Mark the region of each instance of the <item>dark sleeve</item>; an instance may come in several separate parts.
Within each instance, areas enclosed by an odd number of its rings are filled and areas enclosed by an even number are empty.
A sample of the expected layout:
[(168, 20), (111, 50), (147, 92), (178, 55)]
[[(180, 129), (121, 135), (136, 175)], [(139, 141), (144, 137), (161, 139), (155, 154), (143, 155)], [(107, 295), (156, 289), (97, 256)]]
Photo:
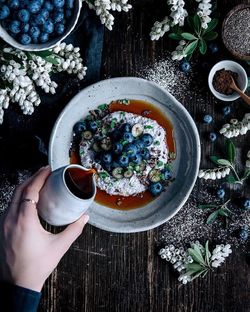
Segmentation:
[(0, 283), (0, 308), (1, 312), (3, 307), (4, 308), (3, 312), (33, 312), (37, 311), (37, 310), (41, 296), (41, 293), (25, 288), (19, 286), (13, 285), (6, 283)]

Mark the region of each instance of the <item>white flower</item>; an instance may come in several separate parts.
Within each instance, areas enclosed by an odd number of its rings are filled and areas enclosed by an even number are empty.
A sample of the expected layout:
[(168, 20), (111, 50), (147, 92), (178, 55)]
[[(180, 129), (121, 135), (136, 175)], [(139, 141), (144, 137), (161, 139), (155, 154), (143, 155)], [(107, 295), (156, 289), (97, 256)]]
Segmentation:
[(211, 266), (215, 268), (219, 267), (225, 260), (232, 252), (231, 247), (232, 246), (228, 244), (224, 246), (224, 245), (220, 244), (222, 245), (217, 245), (215, 249), (213, 250), (211, 258)]
[(210, 179), (213, 180), (224, 178), (226, 176), (230, 173), (230, 167), (224, 166), (223, 166), (216, 168), (212, 169), (202, 170), (199, 171), (198, 176), (200, 178), (202, 178), (206, 180)]
[(211, 9), (212, 5), (211, 6), (210, 0), (197, 0), (195, 1), (199, 2), (197, 13), (197, 14), (201, 19), (201, 26), (203, 29), (207, 29), (208, 25), (211, 20), (210, 15), (212, 13)]
[(168, 16), (167, 16), (160, 22), (156, 21), (153, 26), (150, 33), (151, 40), (159, 40), (165, 33), (169, 31), (170, 27), (170, 20)]
[(226, 124), (221, 128), (219, 132), (228, 138), (240, 136), (238, 135), (245, 135), (250, 129), (250, 118), (249, 114), (245, 114), (244, 118), (240, 122), (236, 119), (232, 119), (230, 120), (230, 124)]

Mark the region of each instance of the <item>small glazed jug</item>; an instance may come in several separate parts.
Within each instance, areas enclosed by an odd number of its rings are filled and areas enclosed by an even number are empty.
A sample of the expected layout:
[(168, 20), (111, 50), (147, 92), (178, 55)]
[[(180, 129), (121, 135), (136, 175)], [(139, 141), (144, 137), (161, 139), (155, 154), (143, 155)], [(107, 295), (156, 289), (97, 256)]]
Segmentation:
[(37, 205), (37, 209), (40, 216), (48, 223), (55, 226), (60, 226), (69, 224), (80, 218), (88, 209), (93, 202), (96, 194), (96, 185), (94, 176), (95, 172), (93, 169), (87, 169), (79, 165), (69, 165), (57, 169), (51, 173), (44, 185), (39, 194), (39, 200)]

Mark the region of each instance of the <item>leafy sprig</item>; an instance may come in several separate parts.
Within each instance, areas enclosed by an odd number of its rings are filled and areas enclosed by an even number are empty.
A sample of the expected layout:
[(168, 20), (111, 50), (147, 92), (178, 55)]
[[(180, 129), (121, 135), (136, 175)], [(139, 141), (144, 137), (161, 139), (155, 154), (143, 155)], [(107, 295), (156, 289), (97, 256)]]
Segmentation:
[(222, 204), (202, 204), (197, 206), (198, 209), (203, 209), (203, 210), (207, 209), (211, 209), (214, 208), (215, 210), (211, 213), (209, 215), (206, 221), (206, 222), (208, 225), (213, 223), (218, 217), (221, 217), (226, 220), (225, 221), (226, 225), (228, 224), (228, 219), (230, 219), (233, 212), (228, 208), (229, 202), (230, 204), (231, 198), (224, 203)]
[(218, 37), (218, 33), (214, 31), (218, 23), (218, 19), (214, 18), (208, 24), (207, 30), (201, 27), (201, 18), (196, 14), (193, 16), (188, 16), (187, 20), (190, 31), (188, 32), (181, 32), (181, 29), (179, 27), (173, 28), (173, 32), (168, 35), (170, 39), (179, 40), (186, 40), (187, 42), (185, 46), (183, 51), (186, 56), (187, 54), (187, 59), (190, 59), (196, 50), (203, 55), (207, 53), (207, 42), (214, 40)]

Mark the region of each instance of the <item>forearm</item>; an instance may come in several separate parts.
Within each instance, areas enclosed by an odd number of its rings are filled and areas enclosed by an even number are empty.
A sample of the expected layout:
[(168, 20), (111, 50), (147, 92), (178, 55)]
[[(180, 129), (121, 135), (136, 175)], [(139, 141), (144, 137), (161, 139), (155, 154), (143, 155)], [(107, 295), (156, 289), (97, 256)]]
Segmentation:
[(41, 296), (41, 293), (29, 289), (6, 283), (1, 282), (0, 285), (0, 310), (2, 310), (6, 312), (33, 312), (37, 311)]

